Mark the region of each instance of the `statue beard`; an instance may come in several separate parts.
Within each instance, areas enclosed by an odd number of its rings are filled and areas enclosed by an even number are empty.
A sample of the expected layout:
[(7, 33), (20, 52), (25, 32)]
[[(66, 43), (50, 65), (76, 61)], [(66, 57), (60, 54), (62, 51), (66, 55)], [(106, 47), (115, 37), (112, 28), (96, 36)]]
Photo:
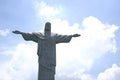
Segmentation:
[(51, 36), (51, 31), (45, 31), (44, 35), (45, 33), (45, 38), (50, 38)]

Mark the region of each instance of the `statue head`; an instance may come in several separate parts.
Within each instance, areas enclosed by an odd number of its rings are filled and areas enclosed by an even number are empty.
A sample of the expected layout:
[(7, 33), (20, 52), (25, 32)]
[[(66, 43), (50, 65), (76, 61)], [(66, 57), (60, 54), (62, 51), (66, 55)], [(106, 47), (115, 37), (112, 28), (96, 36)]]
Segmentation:
[(51, 35), (51, 23), (50, 22), (46, 22), (45, 25), (44, 33), (45, 37), (49, 38)]

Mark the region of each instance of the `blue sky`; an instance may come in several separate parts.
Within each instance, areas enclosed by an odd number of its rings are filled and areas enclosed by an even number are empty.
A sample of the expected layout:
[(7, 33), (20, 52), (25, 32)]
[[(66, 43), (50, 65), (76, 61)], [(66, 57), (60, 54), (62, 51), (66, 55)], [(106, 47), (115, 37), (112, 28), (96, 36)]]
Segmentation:
[(78, 38), (72, 39), (70, 43), (57, 45), (57, 63), (56, 80), (117, 80), (120, 78), (119, 73), (120, 75), (120, 59), (119, 61), (120, 53), (120, 41), (119, 43), (120, 36), (119, 38), (120, 30), (120, 22), (119, 24), (120, 18), (119, 19), (120, 13), (120, 7), (119, 5), (120, 1), (118, 0), (69, 0), (71, 1), (63, 0), (21, 0), (19, 1), (15, 0), (0, 0), (0, 53), (0, 76), (0, 80), (16, 80), (16, 78), (20, 80), (33, 80), (37, 79), (37, 69), (38, 67), (36, 49), (37, 51), (37, 44), (33, 42), (28, 42), (23, 40), (23, 38), (19, 35), (12, 34), (11, 31), (16, 30), (18, 30), (26, 32), (43, 31), (44, 25), (46, 21), (50, 21), (52, 24), (52, 31), (61, 34), (71, 34), (78, 33), (82, 35), (82, 36)]

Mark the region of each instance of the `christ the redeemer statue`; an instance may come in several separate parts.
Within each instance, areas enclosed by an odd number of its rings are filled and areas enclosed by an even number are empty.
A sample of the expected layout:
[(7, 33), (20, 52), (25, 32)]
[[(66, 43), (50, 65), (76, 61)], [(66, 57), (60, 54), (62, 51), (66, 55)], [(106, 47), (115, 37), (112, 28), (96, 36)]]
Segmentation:
[(55, 75), (56, 59), (56, 44), (61, 43), (65, 43), (70, 41), (72, 37), (77, 37), (81, 36), (79, 34), (69, 35), (63, 35), (55, 34), (51, 33), (51, 23), (49, 22), (48, 21), (45, 25), (44, 33), (37, 32), (27, 33), (16, 30), (12, 32), (16, 34), (21, 34), (26, 41), (33, 41), (37, 43), (38, 43), (38, 47), (37, 52), (39, 58), (38, 62), (39, 60), (39, 67), (38, 76), (38, 80), (55, 80)]

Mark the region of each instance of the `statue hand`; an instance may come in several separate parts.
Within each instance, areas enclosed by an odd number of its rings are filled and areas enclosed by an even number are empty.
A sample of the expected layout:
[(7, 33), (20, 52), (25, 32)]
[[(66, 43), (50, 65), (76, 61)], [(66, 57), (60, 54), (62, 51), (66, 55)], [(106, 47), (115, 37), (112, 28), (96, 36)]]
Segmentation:
[(17, 30), (13, 31), (12, 32), (16, 34), (21, 34), (21, 32)]
[(74, 37), (78, 37), (82, 35), (79, 34), (78, 34), (71, 35)]

